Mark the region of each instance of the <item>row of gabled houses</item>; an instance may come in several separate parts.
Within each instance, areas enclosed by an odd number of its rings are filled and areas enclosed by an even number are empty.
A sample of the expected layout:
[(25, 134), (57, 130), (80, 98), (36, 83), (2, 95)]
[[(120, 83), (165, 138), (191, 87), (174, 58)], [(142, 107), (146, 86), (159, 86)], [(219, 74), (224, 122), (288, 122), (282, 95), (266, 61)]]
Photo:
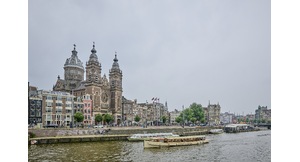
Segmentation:
[[(67, 92), (53, 91), (38, 90), (37, 87), (29, 86), (28, 101), (28, 124), (40, 125), (40, 127), (53, 124), (57, 125), (61, 127), (70, 127), (74, 122), (73, 116), (77, 112), (81, 112), (84, 117), (83, 124), (87, 126), (90, 125), (95, 125), (95, 116), (99, 113), (94, 113), (93, 105), (93, 101), (89, 94), (84, 95), (80, 97), (77, 97)], [(119, 123), (114, 122), (110, 124), (117, 125), (122, 125), (126, 126), (135, 125), (145, 125), (146, 123), (150, 126), (155, 125), (161, 125), (163, 121), (161, 117), (165, 116), (169, 122), (169, 115), (167, 103), (163, 104), (156, 101), (149, 103), (138, 103), (136, 99), (134, 100), (129, 100), (122, 96), (122, 111), (121, 119)], [(134, 121), (136, 116), (141, 117), (139, 122)], [(108, 115), (113, 113), (108, 111)]]

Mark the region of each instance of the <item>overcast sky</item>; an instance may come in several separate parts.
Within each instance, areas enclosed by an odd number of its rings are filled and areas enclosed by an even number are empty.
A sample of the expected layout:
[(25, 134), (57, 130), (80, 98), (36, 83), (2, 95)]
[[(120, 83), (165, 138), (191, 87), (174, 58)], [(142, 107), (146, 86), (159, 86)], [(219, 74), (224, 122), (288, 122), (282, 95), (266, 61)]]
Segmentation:
[(28, 78), (31, 85), (46, 90), (51, 90), (59, 74), (63, 79), (64, 73), (63, 67), (66, 59), (70, 57), (75, 43), (79, 59), (85, 64), (90, 56), (93, 42), (95, 42), (98, 58), (102, 66), (102, 74), (108, 76), (116, 50), (120, 67), (123, 72), (123, 95), (128, 99), (136, 99), (140, 102), (151, 101), (152, 97), (159, 97), (161, 102), (168, 102), (169, 110), (182, 109), (182, 105), (187, 107), (194, 102), (207, 106), (208, 102), (221, 105), (221, 112), (233, 112), (241, 114), (254, 113), (259, 104), (271, 108), (271, 5), (270, 0), (194, 0), (186, 1), (182, 0), (144, 1), (125, 0), (121, 1), (97, 0), (81, 1), (83, 0), (63, 1), (58, 0), (46, 1), (30, 0), (28, 11)]

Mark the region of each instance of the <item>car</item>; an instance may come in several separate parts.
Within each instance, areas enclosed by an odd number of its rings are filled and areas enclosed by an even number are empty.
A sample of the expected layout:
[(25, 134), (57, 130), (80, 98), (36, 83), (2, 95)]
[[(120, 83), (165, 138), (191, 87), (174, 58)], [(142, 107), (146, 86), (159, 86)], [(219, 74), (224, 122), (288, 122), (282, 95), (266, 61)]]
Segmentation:
[(104, 126), (102, 125), (96, 125), (92, 128), (104, 128)]

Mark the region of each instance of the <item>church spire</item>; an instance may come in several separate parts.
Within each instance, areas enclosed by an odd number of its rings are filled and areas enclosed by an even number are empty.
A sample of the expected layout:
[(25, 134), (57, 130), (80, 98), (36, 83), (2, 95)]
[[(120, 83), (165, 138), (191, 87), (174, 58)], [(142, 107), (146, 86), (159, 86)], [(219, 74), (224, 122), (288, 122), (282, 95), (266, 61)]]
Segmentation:
[(93, 49), (91, 51), (93, 54), (97, 52), (95, 49), (95, 42), (93, 42)]
[(72, 52), (72, 55), (77, 56), (78, 51), (77, 53), (76, 49), (76, 45), (74, 44), (73, 44), (74, 48)]
[(117, 52), (115, 50), (115, 58), (113, 60), (114, 62), (118, 62), (117, 56)]

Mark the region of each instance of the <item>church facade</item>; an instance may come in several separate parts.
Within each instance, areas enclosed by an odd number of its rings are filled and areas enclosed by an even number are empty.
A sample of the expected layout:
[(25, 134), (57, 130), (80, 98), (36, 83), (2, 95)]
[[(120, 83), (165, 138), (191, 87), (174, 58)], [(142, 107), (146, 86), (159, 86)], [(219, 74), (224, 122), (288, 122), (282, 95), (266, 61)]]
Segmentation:
[[(112, 68), (109, 71), (108, 79), (105, 74), (102, 77), (101, 70), (101, 64), (98, 59), (96, 48), (94, 43), (90, 54), (89, 59), (86, 64), (84, 69), (83, 64), (78, 57), (78, 53), (76, 50), (76, 44), (74, 47), (71, 57), (66, 59), (64, 66), (64, 79), (61, 79), (59, 75), (53, 89), (55, 91), (59, 91), (68, 92), (76, 96), (76, 99), (83, 99), (83, 96), (89, 95), (92, 102), (92, 109), (93, 119), (98, 114), (102, 115), (108, 113), (113, 115), (116, 123), (120, 123), (121, 121), (122, 91), (122, 79), (123, 75), (118, 63), (117, 55), (115, 52), (115, 57), (113, 60)], [(85, 81), (84, 78), (84, 73), (85, 75)]]

